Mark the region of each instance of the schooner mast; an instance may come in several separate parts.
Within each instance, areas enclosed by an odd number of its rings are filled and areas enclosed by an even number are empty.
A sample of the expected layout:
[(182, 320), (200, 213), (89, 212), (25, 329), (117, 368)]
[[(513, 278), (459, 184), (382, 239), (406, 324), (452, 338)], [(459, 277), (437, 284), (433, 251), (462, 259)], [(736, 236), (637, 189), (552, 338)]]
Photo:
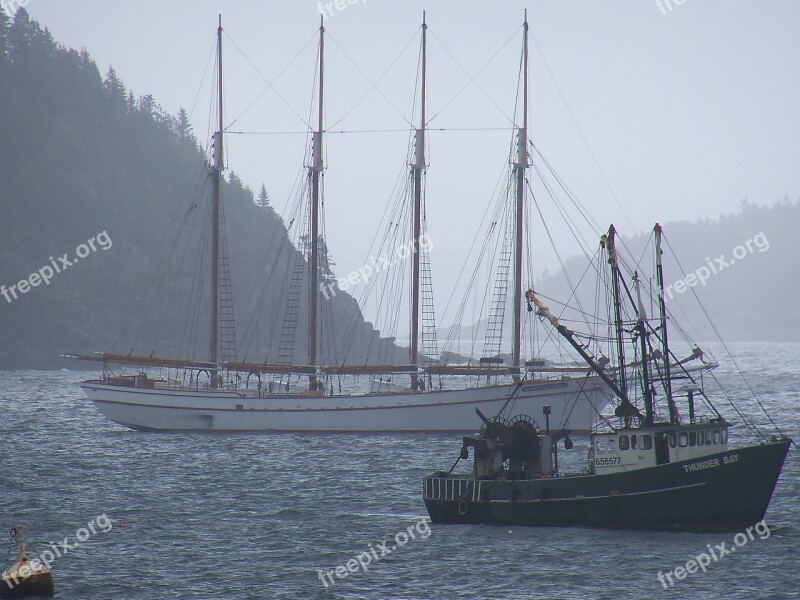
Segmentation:
[[(420, 290), (420, 244), (421, 222), (422, 186), (422, 174), (426, 167), (425, 152), (426, 102), (426, 41), (427, 27), (425, 15), (423, 10), (421, 65), (421, 108), (420, 125), (415, 134), (415, 150), (414, 159), (411, 167), (413, 175), (414, 195), (414, 200), (412, 224), (412, 246), (413, 250), (412, 269), (412, 274), (410, 348), (410, 364), (419, 367), (419, 312)], [(420, 390), (420, 381), (416, 372), (411, 375), (411, 390)]]
[(516, 177), (515, 229), (514, 250), (514, 278), (512, 350), (512, 362), (514, 382), (520, 382), (521, 346), (521, 330), (523, 259), (523, 230), (526, 171), (529, 165), (527, 157), (528, 101), (528, 26), (526, 9), (523, 29), (524, 33), (523, 50), (523, 123), (517, 134), (517, 156), (514, 168)]
[[(415, 105), (407, 132), (414, 147), (407, 150), (405, 184), (397, 188), (399, 195), (393, 209), (404, 213), (389, 234), (412, 242), (414, 255), (397, 256), (413, 259), (412, 274), (411, 364), (348, 364), (346, 357), (332, 365), (322, 351), (320, 282), (323, 278), (321, 236), (323, 229), (322, 197), (324, 182), (324, 20), (319, 24), (318, 75), (313, 79), (318, 88), (318, 112), (309, 122), (302, 186), (298, 189), (297, 210), (302, 212), (299, 241), (292, 255), (295, 259), (278, 362), (237, 360), (235, 342), (229, 347), (228, 327), (235, 331), (227, 302), (230, 291), (221, 191), (225, 169), (221, 16), (217, 31), (217, 80), (213, 83), (219, 100), (212, 112), (211, 154), (203, 160), (212, 185), (210, 253), (212, 257), (209, 361), (148, 355), (101, 353), (66, 357), (103, 363), (103, 377), (82, 382), (81, 387), (101, 412), (111, 420), (134, 429), (184, 431), (419, 431), (421, 422), (426, 431), (461, 431), (473, 428), (475, 407), (491, 411), (507, 403), (510, 396), (530, 414), (541, 414), (544, 406), (552, 407), (553, 420), (585, 428), (607, 400), (599, 385), (585, 391), (586, 377), (565, 377), (557, 392), (547, 380), (533, 381), (523, 388), (507, 382), (462, 386), (439, 385), (434, 406), (419, 399), (432, 375), (497, 376), (496, 366), (427, 364), (426, 357), (439, 355), (434, 344), (428, 347), (428, 327), (435, 329), (431, 281), (425, 239), (424, 186), (426, 170), (427, 100), (427, 21), (423, 12), (419, 79), (422, 100), (418, 114)], [(527, 109), (520, 130), (513, 124), (511, 156), (506, 165), (507, 177), (519, 176), (516, 203), (520, 211), (516, 223), (508, 219), (504, 247), (505, 266), (504, 287), (506, 293), (515, 231), (521, 237), (526, 175)], [(378, 375), (380, 385), (384, 375), (410, 375), (410, 390), (387, 389), (360, 393), (356, 390), (326, 390), (322, 378), (349, 375)], [(296, 365), (294, 359), (297, 328), (305, 285), (308, 292), (308, 344), (306, 358)], [(567, 407), (565, 399), (582, 393), (590, 399), (587, 407)], [(272, 378), (309, 378), (302, 391)], [(521, 284), (522, 244), (517, 241), (517, 289)], [(108, 365), (136, 366), (136, 375), (119, 374)], [(516, 323), (515, 365), (520, 364), (520, 323)], [(515, 197), (504, 197), (505, 214), (511, 217)], [(384, 355), (383, 344), (394, 352), (392, 340), (381, 341), (378, 356)], [(231, 377), (224, 386), (221, 375), (223, 368)], [(145, 368), (158, 369), (156, 377), (149, 376)], [(520, 368), (506, 372), (521, 378)], [(201, 293), (205, 286), (193, 286), (193, 292)], [(399, 302), (403, 292), (392, 297)], [(261, 376), (270, 378), (265, 386)]]
[(218, 72), (217, 76), (218, 110), (218, 129), (214, 136), (214, 163), (211, 170), (212, 182), (211, 263), (211, 311), (210, 334), (210, 356), (209, 360), (214, 366), (211, 375), (211, 387), (215, 388), (219, 385), (217, 375), (219, 320), (219, 277), (220, 245), (219, 241), (220, 227), (220, 196), (222, 173), (224, 169), (223, 152), (223, 90), (222, 49), (222, 35), (221, 14), (219, 20), (217, 32), (217, 60)]
[(312, 184), (312, 193), (310, 215), (310, 225), (309, 296), (309, 319), (308, 323), (309, 347), (309, 364), (315, 371), (309, 378), (309, 391), (317, 391), (318, 385), (316, 370), (318, 363), (317, 349), (319, 282), (319, 215), (320, 179), (323, 168), (323, 118), (324, 52), (324, 33), (323, 16), (321, 15), (319, 31), (319, 78), (318, 101), (318, 128), (313, 135), (312, 159), (308, 169)]

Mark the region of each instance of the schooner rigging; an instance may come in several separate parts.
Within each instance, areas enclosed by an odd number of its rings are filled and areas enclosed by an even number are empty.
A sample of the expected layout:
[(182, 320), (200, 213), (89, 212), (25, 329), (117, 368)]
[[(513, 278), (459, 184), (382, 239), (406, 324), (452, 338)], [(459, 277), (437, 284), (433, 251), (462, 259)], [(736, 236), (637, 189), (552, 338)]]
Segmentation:
[[(220, 195), (224, 167), (223, 154), (224, 117), (222, 107), (222, 24), (217, 27), (217, 130), (213, 137), (213, 161), (209, 169), (212, 183), (210, 352), (208, 361), (106, 353), (78, 358), (103, 362), (103, 378), (83, 382), (82, 388), (104, 414), (116, 422), (139, 429), (203, 430), (388, 431), (468, 430), (478, 405), (488, 413), (511, 400), (535, 413), (548, 405), (558, 426), (587, 432), (609, 399), (603, 379), (617, 377), (624, 384), (627, 367), (601, 373), (583, 369), (553, 367), (549, 377), (540, 360), (531, 360), (523, 366), (522, 345), (524, 227), (528, 192), (527, 174), (530, 163), (528, 128), (528, 14), (523, 23), (521, 124), (514, 129), (512, 169), (514, 198), (509, 224), (504, 229), (513, 258), (511, 364), (505, 367), (502, 358), (490, 356), (455, 365), (447, 355), (429, 356), (424, 333), (434, 334), (429, 266), (422, 242), (426, 231), (424, 183), (426, 171), (427, 87), (427, 23), (424, 13), (421, 29), (419, 123), (412, 129), (408, 170), (411, 187), (411, 220), (405, 223), (411, 242), (410, 326), (407, 364), (356, 364), (320, 355), (321, 310), (330, 303), (320, 301), (322, 264), (328, 264), (323, 235), (322, 203), (324, 159), (325, 28), (321, 20), (319, 30), (316, 126), (310, 133), (310, 146), (297, 213), (300, 218), (297, 259), (292, 272), (286, 314), (281, 329), (278, 360), (250, 361), (231, 354), (236, 342), (221, 345), (221, 320), (232, 324), (231, 301), (224, 305), (220, 290), (227, 260), (220, 217), (224, 210)], [(377, 391), (345, 390), (323, 385), (323, 379), (346, 376), (379, 376)], [(307, 293), (307, 361), (297, 365), (294, 348), (303, 288)], [(141, 371), (136, 375), (117, 375), (107, 369), (113, 364), (134, 365)], [(385, 389), (383, 376), (394, 377), (407, 377), (408, 385)], [(148, 376), (146, 368), (176, 370), (175, 379)], [(308, 378), (306, 389), (290, 387), (290, 377)], [(177, 374), (180, 370), (192, 373), (187, 386)], [(503, 309), (496, 305), (494, 314), (502, 323)], [(498, 287), (503, 288), (505, 275), (498, 271)], [(208, 383), (201, 383), (201, 373), (209, 373)], [(496, 334), (498, 348), (503, 331)], [(620, 365), (624, 365), (624, 353), (620, 352)], [(425, 317), (426, 303), (432, 307)]]

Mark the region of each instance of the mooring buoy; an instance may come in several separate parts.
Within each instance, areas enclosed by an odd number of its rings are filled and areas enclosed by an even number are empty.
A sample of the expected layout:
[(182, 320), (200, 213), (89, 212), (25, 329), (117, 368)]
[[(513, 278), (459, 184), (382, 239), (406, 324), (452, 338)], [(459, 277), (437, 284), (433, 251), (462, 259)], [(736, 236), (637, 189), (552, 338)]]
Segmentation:
[(54, 593), (54, 581), (50, 570), (37, 559), (29, 560), (26, 553), (22, 526), (16, 526), (11, 529), (10, 535), (12, 542), (16, 542), (18, 555), (15, 563), (3, 572), (0, 578), (0, 598), (5, 599), (40, 597), (52, 597)]

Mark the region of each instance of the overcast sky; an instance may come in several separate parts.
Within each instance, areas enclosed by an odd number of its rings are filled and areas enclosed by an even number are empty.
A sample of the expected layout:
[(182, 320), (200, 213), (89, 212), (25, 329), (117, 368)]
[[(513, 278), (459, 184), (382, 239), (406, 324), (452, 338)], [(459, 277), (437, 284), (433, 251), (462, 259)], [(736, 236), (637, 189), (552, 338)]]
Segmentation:
[[(429, 114), (433, 128), (508, 128), (514, 109), (524, 7), (528, 9), (531, 32), (531, 137), (600, 223), (615, 223), (624, 234), (649, 229), (654, 221), (693, 220), (734, 212), (742, 198), (764, 205), (800, 195), (800, 85), (800, 3), (795, 1), (661, 0), (593, 1), (359, 1), (327, 14), (326, 120), (336, 130), (405, 129), (411, 119), (422, 12), (426, 8), (429, 27)], [(149, 93), (170, 113), (186, 107), (201, 141), (207, 138), (217, 13), (222, 13), (225, 32), (226, 123), (232, 131), (303, 132), (310, 108), (319, 13), (317, 1), (111, 0), (28, 0), (27, 10), (63, 44), (88, 50), (104, 74), (109, 64), (137, 95)], [(430, 234), (436, 245), (431, 259), (439, 293), (448, 294), (506, 161), (510, 131), (433, 131), (429, 137), (428, 207)], [(377, 223), (405, 160), (407, 133), (329, 135), (327, 140), (326, 211), (328, 242), (340, 276), (363, 265)], [(306, 139), (302, 134), (228, 136), (228, 165), (255, 191), (264, 181), (277, 211), (282, 213), (302, 161)], [(541, 252), (541, 268), (556, 266), (552, 255)], [(273, 93), (248, 60), (271, 82), (281, 72)], [(361, 72), (379, 87), (353, 108), (372, 85)], [(475, 85), (460, 89), (479, 70)]]

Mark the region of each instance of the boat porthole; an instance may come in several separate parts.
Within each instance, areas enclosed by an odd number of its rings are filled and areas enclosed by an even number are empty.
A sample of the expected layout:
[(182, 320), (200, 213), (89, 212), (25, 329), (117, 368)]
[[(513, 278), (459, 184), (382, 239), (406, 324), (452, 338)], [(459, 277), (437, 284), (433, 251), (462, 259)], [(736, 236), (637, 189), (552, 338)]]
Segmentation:
[(465, 516), (468, 511), (468, 504), (466, 500), (461, 500), (458, 505), (458, 510), (459, 514), (463, 516), (464, 514)]

